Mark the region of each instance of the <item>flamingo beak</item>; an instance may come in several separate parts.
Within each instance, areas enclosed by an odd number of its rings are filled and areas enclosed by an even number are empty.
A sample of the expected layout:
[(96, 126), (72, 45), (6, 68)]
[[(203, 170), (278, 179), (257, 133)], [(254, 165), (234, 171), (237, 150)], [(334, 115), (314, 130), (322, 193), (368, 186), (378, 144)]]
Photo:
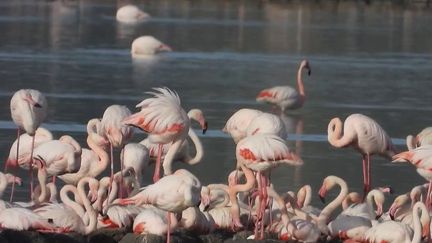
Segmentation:
[(327, 191), (325, 186), (324, 185), (320, 188), (319, 193), (319, 197), (322, 203), (325, 204), (325, 197), (326, 191)]
[(169, 46), (165, 44), (161, 44), (158, 49), (158, 51), (169, 51), (167, 52), (172, 51), (172, 48)]
[(308, 69), (308, 76), (312, 75), (311, 74), (311, 69)]
[(208, 128), (208, 123), (209, 122), (205, 121), (203, 126), (202, 127), (202, 134), (205, 134)]

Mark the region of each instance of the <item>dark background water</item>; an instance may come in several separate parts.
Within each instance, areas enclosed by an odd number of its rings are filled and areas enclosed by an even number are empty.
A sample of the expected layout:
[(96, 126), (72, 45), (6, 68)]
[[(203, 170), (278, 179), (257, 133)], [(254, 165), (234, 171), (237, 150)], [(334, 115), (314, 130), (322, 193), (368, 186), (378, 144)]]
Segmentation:
[[(15, 127), (10, 118), (9, 101), (14, 91), (23, 88), (35, 88), (45, 93), (49, 103), (49, 114), (44, 126), (54, 131), (56, 137), (70, 133), (86, 147), (84, 126), (90, 118), (101, 117), (106, 107), (112, 104), (123, 104), (135, 112), (135, 105), (145, 98), (152, 87), (166, 86), (178, 92), (184, 109), (199, 108), (204, 111), (210, 126), (209, 133), (201, 137), (205, 151), (203, 162), (193, 167), (176, 164), (175, 168), (186, 167), (195, 173), (204, 183), (223, 182), (235, 163), (235, 144), (221, 130), (229, 116), (238, 109), (246, 107), (274, 112), (270, 106), (256, 103), (255, 96), (261, 89), (276, 85), (294, 85), (297, 68), (302, 59), (309, 59), (313, 74), (305, 79), (307, 102), (301, 110), (281, 115), (289, 128), (289, 146), (299, 152), (306, 163), (301, 167), (280, 167), (273, 170), (272, 179), (278, 191), (295, 190), (305, 183), (311, 184), (316, 192), (324, 177), (331, 174), (340, 176), (348, 181), (351, 189), (361, 191), (361, 156), (352, 149), (334, 149), (326, 141), (327, 125), (330, 119), (337, 116), (343, 119), (351, 113), (363, 113), (377, 120), (394, 140), (399, 150), (405, 149), (404, 138), (432, 124), (432, 94), (432, 11), (421, 2), (415, 5), (397, 5), (389, 1), (376, 1), (369, 5), (362, 2), (316, 1), (230, 1), (208, 0), (197, 1), (175, 0), (154, 0), (134, 2), (153, 17), (150, 21), (136, 25), (122, 25), (115, 21), (116, 9), (127, 2), (93, 0), (87, 1), (54, 1), (13, 0), (0, 2), (0, 159), (6, 159), (10, 146), (15, 138)], [(375, 185), (392, 185), (399, 194), (424, 181), (410, 165), (395, 166), (380, 158), (373, 158), (373, 180)], [(175, 51), (147, 60), (135, 61), (130, 58), (130, 42), (142, 35), (152, 35), (171, 46)], [(136, 132), (134, 141), (141, 141), (146, 135)], [(27, 186), (20, 189), (18, 199), (23, 199)], [(149, 172), (145, 181), (151, 181)]]

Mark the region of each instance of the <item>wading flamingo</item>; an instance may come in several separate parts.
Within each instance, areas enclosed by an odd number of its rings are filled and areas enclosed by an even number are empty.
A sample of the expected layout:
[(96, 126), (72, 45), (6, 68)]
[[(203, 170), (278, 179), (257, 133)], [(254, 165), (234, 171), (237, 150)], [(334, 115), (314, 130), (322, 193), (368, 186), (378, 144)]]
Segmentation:
[[(19, 149), (19, 141), (21, 130), (24, 130), (28, 135), (32, 136), (32, 143), (31, 147), (29, 167), (30, 191), (30, 198), (32, 198), (33, 186), (33, 172), (32, 167), (33, 159), (32, 161), (35, 139), (35, 134), (36, 130), (40, 125), (46, 117), (48, 109), (47, 101), (45, 97), (40, 91), (32, 89), (21, 89), (14, 93), (11, 99), (10, 104), (11, 116), (14, 122), (17, 126), (17, 132), (16, 161), (18, 161)], [(6, 166), (8, 165), (6, 162)]]
[(131, 49), (131, 53), (132, 57), (146, 57), (154, 55), (160, 52), (167, 52), (172, 51), (171, 47), (163, 43), (152, 36), (142, 36), (137, 38), (132, 42)]
[(331, 145), (338, 148), (352, 146), (361, 153), (363, 164), (363, 176), (364, 192), (363, 196), (364, 198), (371, 187), (371, 180), (370, 176), (371, 172), (370, 156), (377, 154), (390, 159), (396, 153), (390, 138), (381, 126), (374, 120), (362, 114), (352, 114), (347, 117), (344, 123), (338, 118), (333, 118), (328, 125), (328, 140)]
[(149, 19), (150, 15), (141, 10), (136, 6), (134, 5), (128, 4), (118, 9), (116, 14), (116, 18), (119, 22), (127, 24), (133, 24), (142, 22)]
[(167, 88), (154, 88), (155, 92), (147, 92), (155, 97), (145, 99), (136, 106), (142, 110), (126, 118), (123, 122), (124, 124), (134, 126), (148, 133), (150, 142), (159, 144), (158, 149), (158, 154), (155, 167), (155, 172), (153, 178), (154, 182), (158, 181), (160, 177), (160, 164), (163, 144), (172, 143), (163, 161), (164, 176), (172, 174), (172, 162), (175, 155), (186, 138), (190, 128), (190, 120), (181, 106), (178, 94)]
[(279, 106), (282, 111), (289, 110), (297, 109), (302, 107), (306, 99), (303, 81), (302, 78), (302, 72), (304, 69), (308, 70), (308, 75), (310, 75), (311, 71), (308, 60), (303, 60), (300, 64), (297, 74), (297, 82), (298, 90), (295, 89), (289, 86), (277, 86), (260, 91), (260, 92), (256, 98), (257, 102), (267, 102)]

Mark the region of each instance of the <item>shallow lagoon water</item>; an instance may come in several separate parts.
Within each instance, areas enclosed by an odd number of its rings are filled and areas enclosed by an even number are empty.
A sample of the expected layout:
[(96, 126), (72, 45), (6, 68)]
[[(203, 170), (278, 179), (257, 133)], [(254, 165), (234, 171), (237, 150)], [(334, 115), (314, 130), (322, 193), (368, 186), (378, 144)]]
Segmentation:
[[(223, 182), (235, 164), (235, 144), (221, 130), (229, 116), (238, 109), (245, 107), (255, 108), (281, 115), (287, 126), (289, 147), (300, 153), (305, 163), (302, 167), (278, 167), (272, 173), (272, 180), (278, 191), (296, 190), (303, 184), (310, 183), (316, 192), (324, 177), (331, 174), (340, 176), (347, 180), (352, 190), (361, 191), (361, 156), (352, 149), (334, 149), (326, 141), (327, 123), (336, 115), (343, 119), (351, 113), (363, 113), (377, 120), (393, 139), (399, 150), (405, 149), (404, 137), (432, 124), (431, 112), (432, 64), (431, 27), (432, 11), (420, 4), (405, 6), (395, 5), (389, 1), (375, 2), (369, 5), (359, 2), (337, 2), (221, 1), (212, 0), (194, 1), (154, 0), (135, 2), (153, 17), (150, 21), (136, 25), (125, 25), (115, 22), (115, 10), (125, 2), (91, 0), (85, 1), (37, 1), (23, 0), (0, 2), (0, 79), (0, 158), (6, 159), (16, 133), (10, 117), (9, 101), (14, 91), (23, 88), (36, 88), (45, 93), (49, 103), (49, 114), (44, 126), (53, 131), (56, 137), (68, 133), (85, 145), (85, 124), (90, 118), (101, 117), (106, 107), (112, 104), (124, 104), (135, 112), (135, 105), (148, 96), (144, 93), (155, 87), (165, 86), (178, 91), (185, 109), (199, 108), (204, 111), (211, 130), (201, 137), (205, 151), (204, 161), (193, 167), (176, 163), (175, 168), (187, 167), (205, 183)], [(255, 96), (261, 89), (276, 85), (294, 84), (299, 62), (305, 58), (309, 59), (313, 75), (304, 78), (307, 97), (306, 105), (300, 110), (282, 114), (268, 105), (255, 103)], [(373, 185), (391, 185), (398, 194), (424, 181), (410, 165), (392, 165), (389, 161), (373, 157)], [(133, 60), (130, 56), (130, 45), (135, 37), (150, 34), (171, 46), (175, 51), (152, 58)], [(20, 187), (16, 200), (27, 199), (27, 187)], [(136, 131), (133, 141), (145, 139), (145, 134)], [(149, 183), (152, 173), (148, 171), (145, 180)]]

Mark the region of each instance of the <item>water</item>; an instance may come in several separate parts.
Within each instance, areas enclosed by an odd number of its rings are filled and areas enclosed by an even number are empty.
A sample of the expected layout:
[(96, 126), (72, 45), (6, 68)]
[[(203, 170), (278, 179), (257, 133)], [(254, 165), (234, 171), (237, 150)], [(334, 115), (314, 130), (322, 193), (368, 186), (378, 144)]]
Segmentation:
[[(204, 111), (211, 130), (201, 137), (206, 152), (203, 162), (193, 167), (176, 164), (174, 168), (187, 167), (205, 183), (225, 182), (226, 175), (235, 167), (234, 142), (220, 130), (233, 112), (240, 108), (247, 107), (278, 113), (269, 106), (255, 103), (255, 97), (259, 90), (276, 85), (295, 84), (295, 75), (300, 61), (306, 57), (310, 62), (313, 74), (305, 79), (307, 102), (301, 110), (281, 115), (289, 130), (288, 144), (299, 153), (306, 163), (301, 167), (279, 167), (272, 172), (272, 179), (278, 191), (296, 190), (305, 183), (311, 184), (316, 192), (324, 177), (331, 174), (340, 176), (347, 180), (352, 190), (361, 191), (361, 156), (352, 149), (334, 149), (326, 141), (327, 123), (336, 115), (343, 119), (351, 113), (362, 113), (372, 117), (383, 126), (400, 150), (404, 149), (404, 137), (432, 124), (431, 108), (432, 68), (432, 12), (420, 3), (412, 6), (399, 6), (386, 1), (370, 4), (326, 1), (318, 2), (286, 3), (251, 1), (173, 1), (150, 0), (136, 3), (153, 16), (151, 21), (134, 26), (118, 24), (114, 18), (117, 7), (124, 4), (98, 0), (82, 1), (39, 1), (23, 0), (0, 2), (0, 78), (0, 157), (6, 158), (15, 135), (14, 125), (10, 119), (9, 101), (14, 91), (23, 88), (34, 88), (45, 92), (49, 103), (49, 114), (44, 126), (52, 130), (57, 138), (63, 134), (71, 134), (85, 147), (85, 124), (90, 118), (101, 117), (106, 107), (112, 104), (124, 104), (134, 111), (134, 106), (147, 96), (152, 87), (166, 86), (178, 92), (186, 110), (197, 107)], [(376, 185), (391, 185), (399, 194), (424, 181), (410, 165), (395, 166), (383, 159), (374, 157), (372, 181)], [(132, 60), (130, 56), (130, 43), (139, 35), (153, 35), (176, 50), (148, 60)], [(16, 198), (22, 200), (27, 198), (26, 187), (21, 187)], [(134, 141), (141, 141), (146, 135), (136, 132)], [(146, 181), (150, 181), (151, 172), (148, 172)]]

